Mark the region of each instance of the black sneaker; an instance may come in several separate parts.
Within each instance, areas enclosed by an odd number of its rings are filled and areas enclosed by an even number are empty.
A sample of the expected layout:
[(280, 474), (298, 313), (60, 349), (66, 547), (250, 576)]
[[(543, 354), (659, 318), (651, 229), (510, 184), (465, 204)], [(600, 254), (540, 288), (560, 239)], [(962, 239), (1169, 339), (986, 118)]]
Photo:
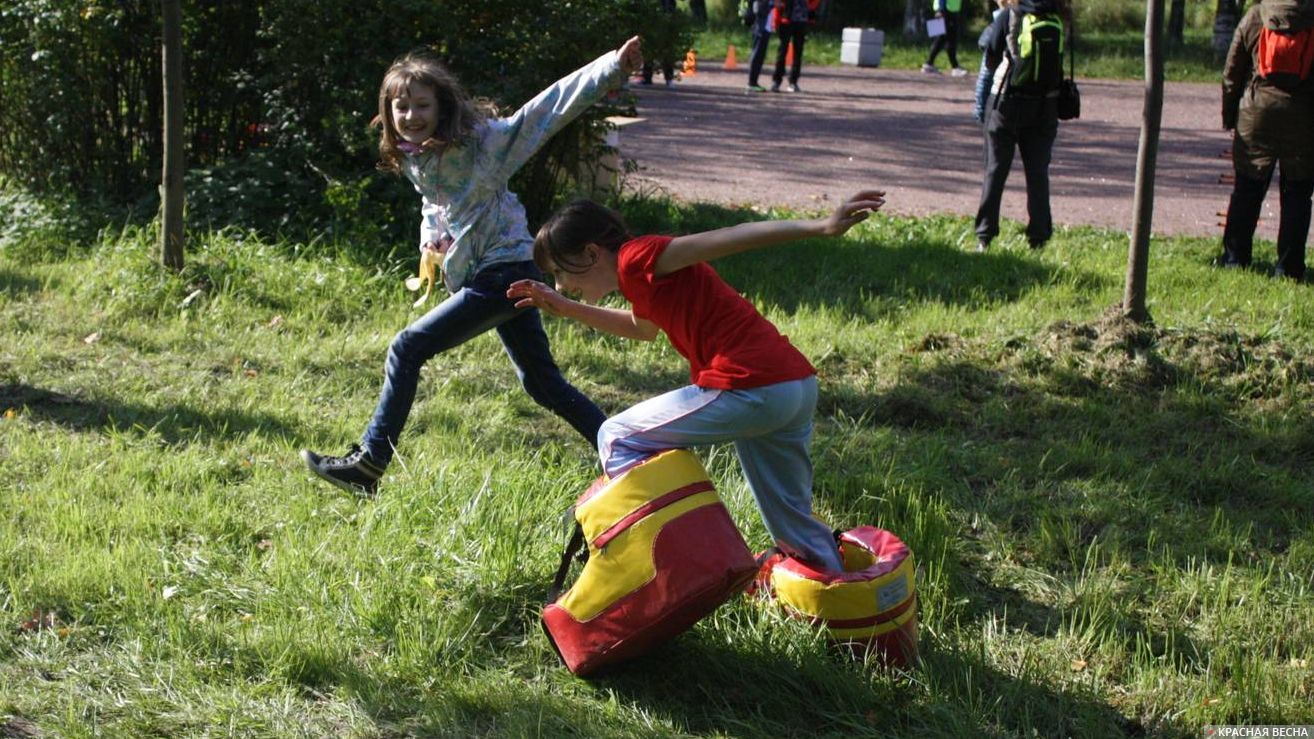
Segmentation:
[(372, 462), (358, 445), (352, 445), (351, 451), (347, 455), (339, 457), (323, 456), (306, 449), (300, 450), (300, 455), (311, 472), (339, 488), (356, 495), (364, 497), (373, 497), (376, 492), (379, 478), (383, 475), (383, 468)]

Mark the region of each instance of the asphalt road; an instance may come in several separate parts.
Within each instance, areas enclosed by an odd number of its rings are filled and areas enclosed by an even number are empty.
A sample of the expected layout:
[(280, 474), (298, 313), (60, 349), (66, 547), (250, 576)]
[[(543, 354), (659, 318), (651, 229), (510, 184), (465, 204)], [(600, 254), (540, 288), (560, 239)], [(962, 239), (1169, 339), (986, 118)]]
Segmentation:
[[(935, 213), (975, 214), (983, 172), (982, 134), (971, 114), (974, 77), (927, 76), (917, 71), (872, 68), (804, 66), (800, 93), (746, 93), (746, 64), (732, 71), (704, 63), (703, 69), (670, 87), (632, 85), (639, 95), (639, 121), (624, 127), (619, 136), (620, 151), (641, 166), (631, 184), (662, 189), (681, 199), (803, 208), (823, 207), (863, 188), (886, 189), (887, 211), (907, 215)], [(1051, 166), (1053, 211), (1056, 224), (1088, 224), (1130, 231), (1136, 163), (1145, 88), (1139, 81), (1081, 80), (1082, 118), (1061, 124)], [(1219, 85), (1169, 82), (1166, 87), (1155, 189), (1153, 232), (1219, 237), (1230, 186), (1221, 177), (1230, 174), (1230, 135), (1221, 129)], [(1020, 159), (1016, 159), (1004, 198), (1004, 217), (1025, 220), (1025, 195)], [(1275, 238), (1276, 181), (1260, 222), (1259, 237)], [(769, 68), (762, 81), (769, 85)]]

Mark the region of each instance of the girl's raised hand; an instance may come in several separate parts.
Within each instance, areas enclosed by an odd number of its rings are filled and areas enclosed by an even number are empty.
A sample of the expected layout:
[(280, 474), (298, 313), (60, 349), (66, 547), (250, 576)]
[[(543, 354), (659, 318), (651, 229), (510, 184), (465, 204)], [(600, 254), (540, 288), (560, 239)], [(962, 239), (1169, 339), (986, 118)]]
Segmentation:
[(522, 308), (535, 307), (554, 315), (563, 315), (561, 307), (571, 301), (541, 281), (524, 279), (513, 282), (508, 288), (506, 294), (508, 298), (514, 300), (516, 308)]
[(628, 76), (641, 70), (643, 63), (643, 58), (641, 48), (641, 40), (639, 36), (634, 36), (625, 42), (618, 51), (620, 67)]
[(825, 235), (841, 235), (858, 223), (866, 219), (885, 204), (884, 191), (869, 190), (857, 193), (842, 204), (826, 219), (823, 228)]

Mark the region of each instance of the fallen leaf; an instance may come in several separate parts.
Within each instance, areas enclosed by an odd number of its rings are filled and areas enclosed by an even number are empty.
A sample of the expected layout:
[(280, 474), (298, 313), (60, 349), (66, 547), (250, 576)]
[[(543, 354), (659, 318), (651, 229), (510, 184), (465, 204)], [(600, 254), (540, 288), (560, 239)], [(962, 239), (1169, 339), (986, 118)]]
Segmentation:
[(1070, 666), (1073, 672), (1080, 672), (1085, 670), (1087, 666), (1087, 661), (1078, 659), (1072, 661)]
[(163, 599), (167, 600), (171, 598), (178, 592), (179, 588), (175, 586), (167, 586), (163, 588), (162, 595)]
[(1290, 661), (1290, 666), (1297, 668), (1306, 668), (1309, 664), (1308, 660), (1304, 659), (1296, 658), (1292, 658)]
[(244, 375), (249, 378), (253, 378), (258, 376), (258, 371), (254, 369), (249, 368), (244, 371)]
[(27, 619), (20, 623), (19, 631), (29, 633), (39, 631), (45, 629), (54, 629), (58, 623), (58, 619), (56, 613), (52, 611), (47, 611), (40, 609), (34, 609)]
[(1208, 706), (1217, 704), (1221, 702), (1221, 699), (1217, 698), (1207, 698), (1203, 700), (1203, 705)]
[(17, 417), (17, 410), (13, 408), (8, 408), (4, 413), (4, 419), (12, 419)]
[(257, 542), (256, 546), (258, 550), (263, 551), (269, 550), (273, 545), (272, 541), (268, 537)]
[(97, 343), (101, 339), (102, 333), (97, 331), (90, 334), (83, 339), (84, 343), (89, 345)]
[(267, 327), (270, 328), (275, 328), (281, 325), (284, 321), (284, 317), (281, 315), (276, 315), (268, 322)]

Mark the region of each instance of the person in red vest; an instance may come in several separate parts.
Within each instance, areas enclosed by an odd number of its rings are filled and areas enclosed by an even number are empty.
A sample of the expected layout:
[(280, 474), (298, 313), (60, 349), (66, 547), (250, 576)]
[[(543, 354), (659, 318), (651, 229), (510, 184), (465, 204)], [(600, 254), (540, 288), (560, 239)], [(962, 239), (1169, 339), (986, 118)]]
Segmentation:
[(1314, 9), (1309, 0), (1265, 0), (1251, 7), (1237, 27), (1225, 66), (1222, 85), (1223, 128), (1234, 131), (1233, 152), (1235, 183), (1229, 202), (1219, 266), (1239, 268), (1251, 265), (1254, 230), (1275, 168), (1280, 166), (1280, 217), (1275, 275), (1301, 280), (1305, 275), (1305, 246), (1311, 218), (1311, 197), (1314, 191), (1314, 75), (1310, 72), (1314, 56)]

